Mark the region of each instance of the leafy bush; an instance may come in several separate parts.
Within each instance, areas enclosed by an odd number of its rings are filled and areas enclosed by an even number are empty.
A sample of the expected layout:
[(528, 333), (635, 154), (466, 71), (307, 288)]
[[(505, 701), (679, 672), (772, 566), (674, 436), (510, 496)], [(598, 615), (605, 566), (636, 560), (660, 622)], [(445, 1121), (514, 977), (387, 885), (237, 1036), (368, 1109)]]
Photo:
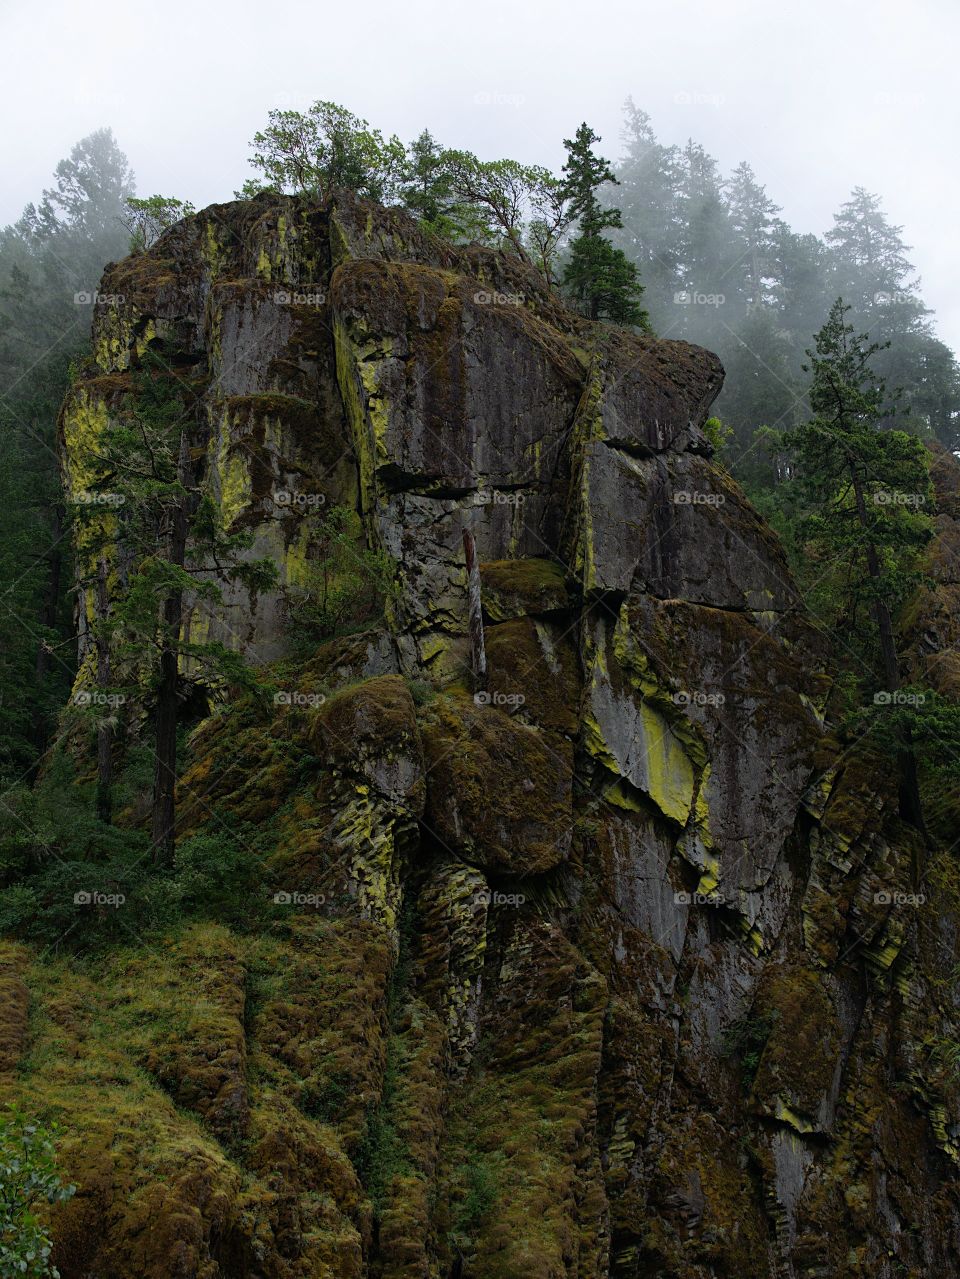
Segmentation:
[(717, 416), (710, 416), (703, 425), (703, 431), (713, 448), (716, 454), (720, 454), (727, 446), (734, 434), (734, 429), (725, 425)]
[(419, 707), (427, 705), (437, 697), (436, 689), (428, 681), (420, 679), (412, 679), (407, 682), (413, 703)]
[(57, 1279), (59, 1272), (50, 1262), (52, 1242), (34, 1214), (33, 1209), (38, 1202), (54, 1203), (65, 1200), (75, 1194), (76, 1186), (63, 1184), (56, 1167), (54, 1141), (56, 1128), (45, 1129), (12, 1105), (0, 1118), (0, 1279), (37, 1279), (51, 1276)]
[(252, 832), (239, 834), (203, 831), (181, 842), (175, 850), (174, 877), (180, 892), (180, 907), (184, 915), (205, 915), (235, 926), (244, 926), (263, 913), (266, 899), (262, 858), (251, 838)]

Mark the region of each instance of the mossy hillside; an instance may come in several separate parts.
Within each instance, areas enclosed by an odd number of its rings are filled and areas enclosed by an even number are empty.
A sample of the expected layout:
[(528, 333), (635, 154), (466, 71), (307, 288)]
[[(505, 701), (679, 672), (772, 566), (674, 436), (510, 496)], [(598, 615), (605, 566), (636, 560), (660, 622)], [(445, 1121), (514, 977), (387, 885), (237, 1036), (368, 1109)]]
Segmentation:
[(395, 675), (378, 676), (329, 693), (329, 663), (366, 653), (367, 640), (334, 645), (323, 660), (309, 665), (294, 682), (288, 665), (281, 664), (265, 682), (265, 693), (279, 677), (292, 686), (248, 703), (201, 725), (191, 743), (191, 762), (180, 785), (185, 829), (197, 828), (217, 814), (261, 826), (266, 868), (277, 891), (320, 894), (343, 907), (349, 901), (361, 916), (381, 920), (395, 933), (402, 894), (402, 875), (424, 806), (423, 759), (414, 706), (406, 681)]
[(368, 1123), (367, 1182), (377, 1214), (379, 1266), (383, 1279), (396, 1279), (429, 1272), (437, 1249), (434, 1224), (436, 1186), (447, 1099), (447, 1037), (438, 1015), (417, 999), (404, 1001), (395, 1019), (388, 1045), (390, 1068), (381, 1108)]
[(417, 845), (417, 823), (423, 813), (425, 798), (423, 755), (414, 704), (406, 682), (400, 676), (386, 675), (334, 694), (316, 716), (316, 751), (331, 769), (325, 780), (333, 795), (327, 802), (336, 810), (327, 834), (334, 853), (343, 864), (362, 915), (380, 920), (396, 933), (403, 893), (402, 879), (408, 856)]
[[(923, 1154), (928, 1148), (924, 1121), (884, 1059), (886, 1018), (878, 1011), (869, 1011), (860, 1025), (846, 1061), (845, 1082), (823, 1163), (816, 1175), (809, 1176), (796, 1210), (796, 1245), (778, 1229), (778, 1243), (782, 1254), (790, 1249), (808, 1266), (863, 1279), (886, 1264), (886, 1253), (871, 1224), (880, 1204), (893, 1192), (904, 1219), (920, 1225), (946, 1208), (941, 1194), (924, 1177), (920, 1187), (914, 1179), (918, 1159), (931, 1158), (930, 1173), (944, 1156)], [(901, 1273), (920, 1276), (924, 1269), (916, 1227), (905, 1234), (899, 1264)], [(767, 1175), (772, 1171), (768, 1155), (757, 1152)], [(801, 1137), (789, 1137), (797, 1151), (804, 1149)], [(878, 1172), (878, 1152), (885, 1172)]]
[(29, 950), (9, 942), (1, 942), (0, 947), (0, 1078), (14, 1071), (26, 1047), (30, 995), (23, 974), (30, 960)]
[(129, 1056), (167, 1093), (179, 1108), (194, 1112), (219, 1139), (227, 1143), (244, 1137), (250, 1117), (246, 1082), (245, 983), (244, 947), (224, 928), (196, 926), (182, 941), (167, 940), (161, 957), (150, 953), (130, 956), (111, 995), (111, 1016)]
[[(624, 988), (612, 994), (605, 1013), (602, 1063), (598, 1084), (598, 1107), (597, 1118), (600, 1149), (604, 1150), (604, 1182), (609, 1211), (611, 1274), (628, 1274), (637, 1262), (637, 1251), (649, 1219), (648, 1186), (633, 1175), (637, 1162), (650, 1139), (659, 1100), (669, 1091), (671, 1064), (676, 1047), (675, 1032), (659, 1023), (645, 1004), (650, 987), (650, 970), (639, 964), (641, 972), (626, 974), (614, 965), (607, 981), (620, 983)], [(623, 942), (634, 940), (628, 933)]]
[[(657, 1210), (650, 1214), (646, 1230), (632, 1255), (636, 1271), (659, 1268), (678, 1275), (714, 1274), (749, 1279), (764, 1279), (771, 1273), (768, 1226), (746, 1151), (733, 1142), (713, 1116), (694, 1112), (672, 1114), (651, 1180), (650, 1193)], [(621, 1273), (630, 1274), (630, 1264), (625, 1264)], [(628, 1262), (628, 1254), (623, 1254), (620, 1262)]]
[[(193, 927), (152, 954), (135, 949), (116, 953), (95, 975), (68, 961), (32, 963), (25, 974), (32, 1001), (30, 1041), (18, 1067), (17, 1092), (33, 1112), (61, 1122), (61, 1164), (78, 1185), (76, 1197), (52, 1211), (57, 1263), (66, 1277), (95, 1271), (107, 1277), (168, 1275), (172, 1257), (185, 1274), (216, 1274), (215, 1265), (250, 1265), (257, 1255), (272, 1257), (270, 1274), (279, 1279), (316, 1273), (324, 1258), (353, 1258), (352, 1266), (335, 1272), (360, 1275), (362, 1206), (358, 1185), (333, 1129), (324, 1129), (271, 1093), (269, 1068), (260, 1067), (249, 1079), (249, 1119), (239, 1127), (223, 1108), (225, 1078), (228, 1092), (247, 1075), (240, 1062), (224, 1062), (225, 1024), (237, 1025), (237, 965), (251, 973), (269, 955), (279, 981), (296, 952), (238, 940), (216, 925)], [(263, 1143), (274, 1142), (284, 1114), (289, 1138), (285, 1161), (270, 1160)], [(313, 991), (318, 1017), (324, 1004), (316, 985)]]
[(833, 1099), (837, 1062), (842, 1036), (839, 1019), (822, 974), (813, 971), (773, 969), (764, 979), (751, 1016), (763, 1022), (768, 1031), (753, 1081), (751, 1102), (779, 1120), (802, 1132), (823, 1128), (829, 1120), (829, 1107)]
[[(858, 918), (865, 937), (882, 938), (884, 918), (890, 914), (871, 898), (893, 883), (903, 892), (912, 881), (915, 853), (913, 837), (894, 821), (892, 760), (871, 750), (865, 742), (846, 749), (839, 743), (823, 743), (821, 776), (827, 774), (827, 799), (820, 801), (821, 816), (809, 835), (811, 862), (802, 902), (804, 941), (820, 965), (829, 966), (840, 954), (850, 922)], [(894, 841), (883, 837), (884, 828), (893, 825)], [(899, 944), (884, 959), (888, 968), (899, 948)], [(881, 941), (877, 952), (880, 957), (885, 943)]]
[[(182, 783), (186, 832), (205, 822), (211, 810), (221, 810), (240, 820), (262, 821), (275, 816), (298, 789), (298, 781), (310, 768), (319, 766), (318, 746), (342, 753), (343, 734), (350, 731), (340, 720), (347, 706), (362, 704), (365, 695), (356, 692), (324, 710), (343, 684), (361, 686), (359, 679), (377, 637), (371, 633), (360, 633), (319, 645), (313, 659), (303, 662), (281, 661), (259, 670), (257, 690), (216, 709), (191, 735)], [(413, 717), (397, 719), (393, 704), (384, 706), (384, 713), (401, 732), (405, 729), (416, 735)], [(385, 686), (407, 711), (413, 706), (400, 685)], [(378, 698), (366, 696), (367, 707), (379, 707)], [(317, 728), (321, 711), (326, 715), (326, 729)], [(194, 791), (203, 797), (190, 804)]]
[(525, 722), (572, 739), (576, 736), (578, 726), (577, 711), (581, 693), (581, 674), (577, 651), (566, 625), (525, 617), (501, 622), (486, 628), (485, 647), (488, 665), (488, 692), (493, 702)]
[(388, 984), (393, 962), (390, 938), (385, 929), (367, 921), (323, 918), (319, 911), (293, 913), (286, 938), (259, 953), (251, 990), (252, 1008), (248, 1018), (251, 1058), (258, 1076), (276, 1093), (318, 1122), (336, 1125), (346, 1151), (355, 1155), (365, 1135), (366, 1115), (380, 1103), (386, 1053)]
[[(895, 821), (896, 786), (850, 742), (824, 736), (825, 690), (809, 633), (781, 611), (794, 603), (762, 524), (706, 459), (711, 447), (698, 430), (716, 365), (696, 350), (598, 330), (570, 315), (501, 253), (439, 249), (396, 214), (338, 197), (329, 208), (267, 196), (192, 222), (144, 264), (144, 291), (118, 320), (99, 396), (112, 413), (143, 342), (181, 342), (222, 378), (209, 402), (239, 444), (263, 454), (234, 477), (247, 514), (277, 485), (314, 485), (342, 430), (351, 456), (328, 481), (363, 513), (370, 546), (395, 532), (403, 597), (374, 633), (343, 637), (261, 670), (260, 697), (226, 697), (188, 742), (180, 801), (182, 835), (253, 829), (262, 866), (249, 916), (171, 929), (107, 950), (96, 972), (19, 949), (0, 970), (11, 1013), (0, 1029), (37, 1113), (65, 1117), (64, 1167), (82, 1191), (55, 1231), (72, 1250), (63, 1279), (161, 1274), (174, 1262), (188, 1275), (509, 1276), (703, 1279), (707, 1275), (952, 1273), (957, 1094), (950, 1081), (952, 905), (932, 920), (875, 901), (877, 891), (924, 880), (925, 857)], [(515, 702), (482, 706), (468, 695), (461, 528), (471, 518), (480, 538), (491, 686)], [(757, 756), (790, 772), (790, 799), (766, 808), (780, 778), (752, 797), (731, 741), (745, 725)], [(521, 485), (523, 516), (498, 522), (472, 498), (492, 485), (491, 444), (510, 442), (503, 483)], [(620, 722), (642, 714), (641, 747), (666, 725), (683, 757), (650, 784), (649, 748), (631, 757)], [(723, 909), (677, 900), (677, 891), (725, 891), (753, 854), (770, 884)], [(656, 471), (725, 499), (698, 525), (669, 509), (669, 483), (651, 493)], [(420, 422), (477, 445), (464, 461), (425, 455)], [(294, 568), (305, 570), (314, 552), (292, 510), (280, 520)], [(598, 499), (611, 454), (631, 477), (630, 505)], [(271, 293), (295, 280), (329, 294), (318, 308), (274, 303)], [(726, 666), (724, 711), (674, 701), (676, 692), (705, 690)], [(749, 1071), (726, 1049), (725, 1030), (754, 1015)], [(646, 553), (667, 518), (680, 539), (659, 568)], [(474, 301), (478, 289), (524, 294), (522, 305), (497, 309)], [(259, 335), (238, 372), (231, 325)], [(617, 587), (601, 592), (597, 555), (615, 556)], [(758, 559), (729, 573), (735, 538), (746, 538)], [(591, 713), (615, 768), (585, 747)], [(551, 558), (582, 555), (571, 580)], [(683, 768), (682, 800), (671, 817), (671, 788)], [(740, 589), (763, 570), (764, 590)]]

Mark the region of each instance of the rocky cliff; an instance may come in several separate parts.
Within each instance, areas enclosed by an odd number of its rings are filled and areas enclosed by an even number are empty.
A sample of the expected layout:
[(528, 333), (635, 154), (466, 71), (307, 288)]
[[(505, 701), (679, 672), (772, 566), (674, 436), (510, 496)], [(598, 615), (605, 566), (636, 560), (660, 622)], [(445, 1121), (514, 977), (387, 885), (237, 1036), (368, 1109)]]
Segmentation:
[[(778, 542), (721, 467), (702, 428), (723, 373), (707, 351), (594, 326), (569, 314), (509, 257), (433, 242), (403, 215), (342, 196), (327, 203), (264, 197), (205, 210), (105, 275), (94, 328), (95, 365), (78, 379), (62, 417), (66, 478), (75, 491), (91, 483), (83, 458), (123, 405), (147, 350), (179, 372), (196, 406), (193, 455), (225, 518), (280, 567), (279, 589), (256, 597), (231, 587), (222, 608), (194, 602), (185, 626), (241, 649), (281, 696), (220, 701), (191, 734), (179, 795), (184, 833), (241, 820), (259, 828), (280, 907), (271, 928), (251, 930), (212, 920), (108, 954), (95, 967), (9, 945), (0, 956), (6, 1002), (0, 1080), (66, 1126), (61, 1158), (80, 1190), (53, 1218), (63, 1279), (356, 1277), (498, 1279), (871, 1277), (960, 1275), (956, 1056), (959, 881), (949, 852), (928, 852), (900, 820), (888, 765), (831, 731), (829, 658), (794, 589)], [(289, 600), (311, 589), (327, 512), (355, 512), (350, 552), (361, 580), (371, 551), (393, 567), (382, 614), (302, 652)], [(482, 695), (471, 684), (463, 531), (478, 545), (490, 678)], [(951, 576), (915, 618), (919, 662), (952, 644)], [(943, 492), (940, 543), (950, 564), (954, 513)]]

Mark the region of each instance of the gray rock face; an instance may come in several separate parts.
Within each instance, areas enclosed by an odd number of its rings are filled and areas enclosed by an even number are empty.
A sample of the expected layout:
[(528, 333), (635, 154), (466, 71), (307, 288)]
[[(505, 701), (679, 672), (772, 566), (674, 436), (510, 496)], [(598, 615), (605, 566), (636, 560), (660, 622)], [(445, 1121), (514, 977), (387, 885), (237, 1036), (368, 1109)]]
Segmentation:
[[(304, 789), (269, 801), (307, 814), (307, 834), (287, 820), (282, 856), (328, 872), (363, 923), (412, 948), (414, 974), (393, 1037), (404, 1080), (393, 1121), (416, 1152), (378, 1193), (387, 1206), (377, 1246), (354, 1203), (363, 1274), (428, 1275), (502, 1276), (787, 1279), (960, 1273), (960, 1212), (956, 1189), (960, 1096), (929, 1047), (956, 1034), (957, 1011), (943, 987), (960, 935), (948, 886), (940, 890), (938, 924), (895, 902), (926, 855), (897, 817), (896, 787), (881, 763), (835, 738), (824, 715), (830, 682), (777, 540), (721, 466), (701, 428), (724, 375), (714, 355), (688, 345), (602, 329), (571, 315), (524, 269), (499, 253), (439, 245), (402, 215), (340, 196), (321, 208), (306, 200), (264, 198), (205, 211), (168, 233), (150, 253), (112, 268), (102, 289), (127, 301), (96, 316), (94, 371), (76, 387), (63, 417), (67, 481), (79, 486), (81, 442), (107, 428), (130, 370), (149, 348), (183, 359), (203, 385), (196, 455), (227, 526), (253, 533), (252, 554), (277, 561), (280, 588), (255, 598), (233, 587), (213, 616), (196, 603), (187, 622), (265, 662), (290, 653), (289, 603), (321, 557), (318, 519), (336, 506), (361, 517), (350, 553), (389, 556), (397, 582), (383, 616), (326, 663)], [(491, 676), (485, 699), (472, 697), (463, 538), (468, 529), (479, 551)], [(956, 624), (948, 607), (916, 636), (917, 663), (947, 649)], [(942, 583), (952, 587), (953, 516), (944, 511)], [(949, 865), (936, 863), (941, 886), (955, 883)]]

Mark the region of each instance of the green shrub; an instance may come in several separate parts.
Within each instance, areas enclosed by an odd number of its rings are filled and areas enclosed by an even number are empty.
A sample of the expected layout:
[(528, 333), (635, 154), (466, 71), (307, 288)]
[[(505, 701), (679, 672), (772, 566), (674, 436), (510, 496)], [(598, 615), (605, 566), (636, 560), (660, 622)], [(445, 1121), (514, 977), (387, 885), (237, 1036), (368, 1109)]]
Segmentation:
[(252, 832), (226, 833), (203, 831), (179, 843), (175, 849), (174, 876), (181, 894), (181, 907), (185, 915), (210, 917), (235, 926), (243, 926), (264, 913), (267, 897), (264, 881), (263, 859), (254, 842)]
[(32, 1210), (40, 1202), (53, 1203), (65, 1200), (75, 1194), (76, 1186), (63, 1184), (57, 1171), (54, 1143), (56, 1128), (45, 1129), (12, 1105), (0, 1118), (0, 1279), (38, 1279), (49, 1276), (57, 1277), (60, 1272), (50, 1263), (51, 1241)]
[(60, 766), (34, 790), (17, 791), (0, 811), (0, 932), (44, 945), (96, 949), (168, 929), (189, 918), (211, 918), (242, 929), (263, 918), (269, 905), (257, 832), (214, 825), (177, 845), (173, 867), (157, 867), (145, 832), (101, 823), (93, 812), (93, 787), (73, 783), (68, 766)]

